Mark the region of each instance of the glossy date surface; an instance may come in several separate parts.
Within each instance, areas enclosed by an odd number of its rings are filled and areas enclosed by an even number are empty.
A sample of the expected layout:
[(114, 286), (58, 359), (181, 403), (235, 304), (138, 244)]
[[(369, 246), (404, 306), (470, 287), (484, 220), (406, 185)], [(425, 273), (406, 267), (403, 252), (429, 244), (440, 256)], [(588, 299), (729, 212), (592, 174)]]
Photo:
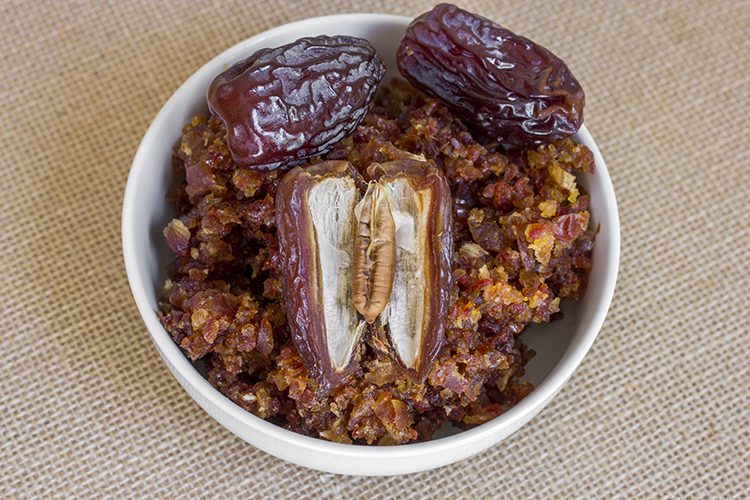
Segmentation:
[(398, 51), (397, 57), (400, 73), (418, 89), (441, 100), (469, 126), (481, 135), (500, 142), (513, 144), (547, 142), (575, 134), (583, 122), (584, 92), (564, 62), (546, 49), (530, 40), (515, 34), (492, 21), (449, 4), (441, 4), (417, 18), (409, 25)]
[(354, 130), (364, 117), (385, 70), (384, 65), (369, 42), (363, 39), (346, 36), (301, 38), (292, 43), (274, 49), (262, 49), (218, 75), (210, 85), (207, 95), (209, 107), (226, 125), (228, 145), (233, 159), (238, 166), (259, 169), (273, 169), (296, 164), (316, 155), (323, 154)]

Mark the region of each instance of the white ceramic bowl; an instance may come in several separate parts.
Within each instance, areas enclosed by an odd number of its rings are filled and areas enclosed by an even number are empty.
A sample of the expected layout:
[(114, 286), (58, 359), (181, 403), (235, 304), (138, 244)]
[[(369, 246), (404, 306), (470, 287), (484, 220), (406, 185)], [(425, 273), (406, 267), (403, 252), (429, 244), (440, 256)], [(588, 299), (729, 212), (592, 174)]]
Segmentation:
[(599, 226), (588, 290), (580, 301), (563, 305), (564, 318), (551, 324), (533, 327), (524, 334), (524, 339), (538, 354), (527, 366), (528, 379), (536, 386), (533, 392), (513, 408), (493, 420), (475, 428), (423, 443), (384, 447), (337, 444), (293, 433), (259, 418), (235, 405), (210, 385), (193, 366), (174, 343), (156, 318), (157, 300), (164, 281), (165, 268), (171, 257), (162, 235), (162, 229), (174, 214), (164, 194), (172, 181), (170, 163), (173, 147), (179, 139), (182, 126), (197, 113), (207, 111), (205, 96), (210, 80), (227, 66), (264, 47), (278, 46), (305, 36), (344, 34), (366, 38), (373, 44), (389, 68), (387, 78), (396, 76), (395, 51), (410, 18), (376, 14), (353, 14), (315, 18), (289, 24), (259, 34), (228, 49), (201, 68), (176, 91), (160, 111), (143, 138), (133, 161), (124, 197), (122, 220), (123, 254), (131, 290), (140, 313), (163, 360), (182, 386), (205, 411), (230, 431), (257, 448), (294, 463), (328, 472), (359, 475), (392, 475), (426, 470), (452, 463), (479, 453), (509, 436), (539, 412), (562, 387), (585, 356), (602, 325), (613, 294), (619, 262), (619, 223), (614, 191), (604, 162), (593, 140), (584, 125), (576, 138), (595, 152), (596, 174), (580, 176), (580, 182), (590, 194), (593, 225)]

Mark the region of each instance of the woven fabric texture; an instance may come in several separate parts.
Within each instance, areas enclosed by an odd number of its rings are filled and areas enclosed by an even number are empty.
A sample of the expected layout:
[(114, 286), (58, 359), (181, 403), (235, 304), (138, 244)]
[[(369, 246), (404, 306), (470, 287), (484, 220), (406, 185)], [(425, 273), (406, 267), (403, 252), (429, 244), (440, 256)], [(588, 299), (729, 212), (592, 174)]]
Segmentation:
[(119, 219), (125, 179), (139, 140), (166, 99), (195, 70), (229, 45), (279, 24), (316, 15), (361, 11), (416, 15), (433, 5), (425, 1), (306, 0), (297, 2), (238, 1), (0, 2), (0, 111), (4, 128), (0, 136), (0, 479), (0, 497), (55, 496), (368, 498), (595, 497), (673, 496), (738, 497), (750, 496), (750, 276), (750, 167), (747, 146), (750, 139), (750, 1), (633, 2), (465, 1), (461, 3), (553, 49), (569, 64), (587, 92), (586, 122), (607, 160), (618, 198), (622, 227), (622, 261), (617, 291), (608, 318), (592, 350), (565, 388), (541, 414), (510, 439), (476, 457), (439, 470), (406, 476), (374, 479), (323, 474), (286, 463), (249, 446), (222, 428), (196, 405), (169, 374), (150, 341), (131, 298), (122, 262)]

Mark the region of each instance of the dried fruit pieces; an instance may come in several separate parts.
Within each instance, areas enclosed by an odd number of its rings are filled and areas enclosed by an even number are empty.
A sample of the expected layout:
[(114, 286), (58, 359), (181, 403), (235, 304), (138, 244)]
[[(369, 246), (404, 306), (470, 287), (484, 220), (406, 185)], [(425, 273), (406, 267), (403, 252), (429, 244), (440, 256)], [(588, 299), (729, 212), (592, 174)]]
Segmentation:
[[(282, 171), (266, 172), (235, 168), (226, 148), (226, 131), (218, 117), (196, 118), (183, 129), (182, 147), (175, 150), (173, 161), (180, 171), (196, 167), (219, 188), (189, 198), (182, 183), (174, 187), (172, 199), (187, 230), (172, 228), (170, 245), (176, 253), (159, 306), (159, 317), (169, 334), (191, 359), (202, 358), (209, 382), (240, 407), (297, 433), (360, 445), (391, 444), (429, 440), (441, 425), (475, 426), (512, 407), (533, 388), (522, 382), (523, 367), (530, 355), (519, 334), (527, 324), (553, 320), (562, 302), (582, 296), (591, 267), (594, 228), (590, 227), (570, 244), (558, 240), (546, 268), (537, 262), (524, 232), (529, 224), (548, 221), (555, 235), (565, 232), (574, 237), (577, 221), (562, 216), (588, 210), (588, 197), (583, 187), (574, 206), (565, 201), (570, 193), (553, 172), (554, 164), (573, 174), (590, 171), (594, 164), (592, 152), (569, 139), (534, 148), (523, 148), (511, 158), (489, 151), (495, 147), (467, 133), (462, 122), (432, 98), (425, 99), (403, 82), (394, 82), (375, 104), (359, 132), (368, 142), (343, 140), (330, 155), (331, 159), (349, 159), (362, 170), (375, 158), (400, 157), (397, 147), (436, 162), (450, 181), (454, 200), (454, 245), (452, 301), (442, 346), (423, 384), (407, 381), (383, 328), (367, 326), (354, 360), (359, 368), (335, 390), (321, 393), (292, 342), (283, 308), (287, 299), (279, 280), (282, 268), (273, 205)], [(466, 223), (474, 209), (480, 212), (481, 237)], [(557, 210), (545, 218), (539, 205), (552, 202)], [(494, 192), (484, 192), (490, 184), (501, 188)], [(522, 196), (523, 208), (513, 206)]]
[[(471, 426), (485, 422), (522, 398), (531, 387), (516, 385), (527, 355), (516, 334), (530, 321), (546, 321), (559, 309), (560, 297), (577, 296), (585, 285), (592, 242), (586, 231), (588, 196), (570, 183), (573, 171), (562, 163), (581, 164), (575, 154), (559, 160), (564, 170), (545, 164), (553, 150), (536, 152), (519, 149), (509, 159), (500, 154), (497, 143), (538, 141), (538, 136), (516, 137), (530, 121), (521, 116), (505, 136), (481, 125), (482, 109), (456, 117), (433, 99), (417, 95), (403, 82), (394, 84), (353, 137), (326, 153), (330, 159), (350, 159), (370, 181), (368, 185), (346, 162), (331, 162), (293, 171), (277, 193), (280, 172), (257, 171), (290, 166), (308, 157), (303, 146), (282, 150), (291, 134), (269, 132), (269, 160), (234, 161), (249, 168), (236, 168), (228, 160), (226, 139), (243, 132), (241, 119), (227, 134), (217, 107), (208, 127), (188, 129), (190, 148), (180, 148), (180, 162), (187, 170), (187, 195), (181, 206), (192, 211), (173, 221), (164, 233), (178, 260), (162, 320), (177, 342), (194, 358), (205, 356), (209, 381), (243, 408), (295, 431), (343, 442), (394, 444), (426, 439), (447, 419)], [(427, 156), (451, 179), (455, 197), (455, 244), (458, 251), (451, 280), (450, 198), (441, 196), (441, 181), (429, 186), (431, 165), (364, 166), (383, 159), (410, 158), (424, 161)], [(215, 295), (214, 287), (231, 299), (236, 292), (249, 299), (257, 294), (263, 318), (233, 310), (233, 301), (202, 301)], [(273, 49), (264, 49), (223, 74), (227, 83), (259, 68), (256, 61), (270, 58)], [(278, 206), (303, 214), (298, 221), (272, 222), (283, 210), (273, 210), (274, 198)], [(536, 192), (541, 176), (562, 190)], [(430, 219), (430, 207), (444, 205), (445, 219)], [(230, 206), (215, 218), (213, 197)], [(528, 152), (528, 165), (540, 171), (528, 176), (521, 155)], [(484, 136), (479, 143), (465, 130), (465, 123)], [(449, 296), (452, 300), (449, 319), (445, 319)], [(551, 148), (567, 141), (555, 141), (543, 147)], [(493, 77), (486, 70), (477, 80)], [(534, 108), (522, 108), (533, 118)]]
[(381, 164), (374, 163), (367, 170), (372, 179), (360, 201), (361, 177), (348, 162), (327, 161), (305, 169), (295, 168), (282, 179), (276, 198), (276, 213), (282, 263), (282, 285), (285, 293), (287, 318), (294, 342), (311, 375), (324, 387), (332, 387), (341, 382), (356, 366), (353, 360), (358, 342), (367, 324), (377, 321), (388, 332), (393, 351), (403, 365), (418, 377), (424, 377), (442, 342), (444, 325), (449, 305), (452, 249), (451, 199), (447, 181), (438, 169), (424, 161), (400, 160)]
[(399, 160), (391, 162), (371, 165), (367, 173), (379, 182), (390, 195), (396, 230), (396, 255), (393, 288), (389, 302), (382, 314), (382, 322), (386, 327), (393, 347), (403, 365), (421, 376), (425, 376), (441, 345), (450, 298), (451, 269), (453, 245), (452, 228), (452, 199), (447, 181), (439, 170), (427, 163), (413, 160)]
[(347, 161), (326, 161), (304, 170), (298, 167), (292, 170), (281, 180), (276, 197), (276, 217), (281, 259), (282, 285), (284, 292), (284, 303), (293, 341), (311, 376), (325, 386), (335, 385), (356, 367), (351, 361), (365, 324), (357, 315), (353, 302), (350, 285), (352, 254), (356, 231), (355, 207), (360, 197), (357, 181), (359, 175)]
[(209, 86), (207, 97), (210, 110), (220, 117), (227, 129), (227, 141), (233, 160), (237, 165), (259, 169), (272, 169), (300, 162), (307, 158), (327, 152), (332, 146), (351, 133), (364, 117), (385, 70), (381, 60), (367, 40), (348, 36), (302, 38), (292, 43), (273, 49), (262, 49), (218, 75)]
[(417, 88), (441, 100), (468, 125), (483, 135), (504, 143), (519, 143), (549, 141), (575, 134), (583, 122), (584, 92), (564, 62), (546, 49), (523, 37), (519, 36), (487, 19), (449, 4), (441, 4), (414, 20), (409, 26), (398, 50), (397, 58), (400, 73)]

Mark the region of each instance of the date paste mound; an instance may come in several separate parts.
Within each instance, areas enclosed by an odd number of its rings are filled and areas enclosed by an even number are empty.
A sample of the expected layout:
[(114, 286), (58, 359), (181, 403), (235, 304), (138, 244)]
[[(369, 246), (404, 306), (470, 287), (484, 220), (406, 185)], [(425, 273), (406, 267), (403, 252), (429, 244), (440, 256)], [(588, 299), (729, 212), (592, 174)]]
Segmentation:
[[(533, 389), (524, 379), (524, 366), (533, 354), (521, 341), (525, 326), (555, 319), (562, 299), (579, 299), (586, 287), (595, 232), (589, 223), (589, 196), (577, 185), (576, 174), (594, 172), (593, 153), (570, 137), (582, 121), (583, 92), (562, 62), (549, 52), (481, 17), (442, 3), (409, 27), (399, 52), (399, 67), (410, 83), (399, 80), (379, 85), (385, 67), (367, 41), (346, 37), (315, 37), (260, 51), (216, 77), (208, 93), (211, 115), (199, 115), (186, 125), (172, 159), (179, 180), (167, 195), (179, 214), (163, 231), (173, 256), (158, 313), (164, 327), (191, 360), (201, 360), (209, 382), (244, 410), (296, 432), (341, 443), (398, 444), (428, 440), (446, 422), (463, 429), (479, 425), (505, 412)], [(429, 31), (467, 29), (482, 37), (452, 37), (474, 53), (474, 78), (429, 77), (462, 69), (439, 54), (440, 37)], [(528, 98), (544, 101), (518, 108), (529, 115), (502, 115), (505, 101), (517, 104), (532, 83), (538, 87)], [(467, 82), (477, 82), (479, 67), (490, 73), (486, 94), (469, 91)], [(497, 76), (508, 69), (516, 51), (524, 56), (515, 73)], [(505, 59), (492, 54), (493, 39)]]

